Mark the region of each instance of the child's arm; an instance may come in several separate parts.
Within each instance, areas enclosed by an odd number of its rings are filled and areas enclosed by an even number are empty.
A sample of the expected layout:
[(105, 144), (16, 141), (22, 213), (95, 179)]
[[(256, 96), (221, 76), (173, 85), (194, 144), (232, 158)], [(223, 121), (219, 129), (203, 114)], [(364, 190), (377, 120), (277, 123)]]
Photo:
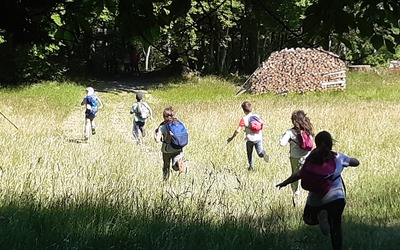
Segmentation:
[(130, 110), (130, 114), (134, 114), (134, 105), (133, 105)]
[(86, 104), (86, 98), (83, 98), (82, 103), (81, 101), (81, 106), (87, 105)]
[(153, 116), (153, 112), (150, 106), (146, 103), (147, 105), (148, 111), (149, 109), (150, 119), (153, 120), (154, 120)]
[(103, 108), (103, 103), (101, 99), (99, 99), (101, 98), (97, 96), (97, 99), (99, 103), (99, 109)]
[(243, 127), (242, 126), (238, 126), (236, 130), (234, 132), (232, 136), (227, 139), (227, 143), (229, 143), (241, 132)]
[(160, 127), (158, 127), (154, 132), (153, 137), (156, 143), (160, 142), (162, 139), (162, 133)]
[(291, 139), (290, 130), (286, 130), (288, 131), (284, 131), (286, 132), (280, 137), (279, 142), (281, 146), (285, 146), (289, 143)]
[(350, 158), (349, 165), (350, 166), (357, 167), (360, 163), (358, 159), (354, 158)]
[(299, 180), (300, 178), (300, 170), (299, 170), (295, 172), (289, 177), (284, 181), (276, 185), (279, 189), (288, 185), (289, 184)]

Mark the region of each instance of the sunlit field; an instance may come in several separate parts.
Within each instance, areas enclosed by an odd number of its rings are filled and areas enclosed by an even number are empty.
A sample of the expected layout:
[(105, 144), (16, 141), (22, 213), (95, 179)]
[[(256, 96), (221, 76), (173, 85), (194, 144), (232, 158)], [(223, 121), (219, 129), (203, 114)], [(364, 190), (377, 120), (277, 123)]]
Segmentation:
[[(145, 90), (144, 100), (154, 109), (154, 119), (146, 123), (147, 134), (142, 145), (137, 146), (132, 135), (132, 115), (128, 114), (135, 99), (134, 87), (122, 90), (112, 86), (93, 85), (105, 105), (97, 118), (97, 134), (83, 142), (84, 109), (79, 105), (84, 95), (85, 83), (43, 83), (24, 88), (0, 90), (0, 140), (1, 144), (0, 187), (0, 249), (330, 249), (330, 239), (320, 233), (318, 228), (305, 225), (301, 218), (306, 196), (304, 190), (293, 206), (290, 187), (279, 190), (274, 186), (290, 175), (289, 147), (281, 147), (278, 142), (280, 135), (291, 126), (290, 115), (295, 109), (303, 109), (309, 116), (316, 132), (327, 129), (337, 141), (333, 149), (360, 159), (360, 167), (345, 169), (343, 176), (347, 190), (347, 203), (343, 216), (343, 244), (345, 249), (397, 249), (400, 235), (400, 134), (398, 129), (400, 122), (400, 76), (385, 74), (350, 73), (347, 77), (347, 90), (318, 93), (279, 95), (272, 94), (235, 96), (240, 84), (212, 77), (194, 78), (151, 86)], [(162, 119), (162, 109), (171, 105), (188, 128), (190, 141), (184, 153), (189, 172), (185, 175), (173, 171), (171, 181), (163, 183), (160, 144), (153, 142), (152, 133)], [(254, 153), (256, 171), (248, 172), (243, 132), (227, 145), (226, 140), (236, 128), (243, 113), (240, 105), (244, 100), (252, 101), (254, 109), (267, 123), (263, 131), (264, 146), (270, 157), (270, 162), (266, 163)]]

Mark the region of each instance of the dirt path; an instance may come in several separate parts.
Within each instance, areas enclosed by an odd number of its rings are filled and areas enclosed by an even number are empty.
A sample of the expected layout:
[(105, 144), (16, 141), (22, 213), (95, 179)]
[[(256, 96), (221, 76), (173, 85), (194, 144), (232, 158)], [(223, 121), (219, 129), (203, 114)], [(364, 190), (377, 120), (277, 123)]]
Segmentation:
[[(132, 133), (132, 116), (128, 113), (129, 111), (120, 107), (126, 107), (126, 103), (120, 102), (112, 102), (107, 104), (105, 108), (99, 111), (99, 115), (96, 119), (96, 123), (98, 126), (99, 133), (108, 134), (112, 134), (114, 138), (119, 138), (130, 143), (134, 144), (136, 141)], [(102, 93), (113, 92), (119, 95), (128, 95), (139, 91), (146, 91), (149, 87), (162, 84), (168, 80), (168, 78), (150, 73), (137, 76), (117, 76), (99, 80), (99, 79), (92, 80), (88, 82), (87, 86), (93, 86), (97, 92)], [(89, 143), (84, 140), (84, 110), (82, 107), (76, 106), (65, 119), (63, 123), (63, 135), (68, 142), (83, 143)], [(94, 139), (90, 138), (89, 142)], [(144, 138), (147, 140), (150, 138)]]

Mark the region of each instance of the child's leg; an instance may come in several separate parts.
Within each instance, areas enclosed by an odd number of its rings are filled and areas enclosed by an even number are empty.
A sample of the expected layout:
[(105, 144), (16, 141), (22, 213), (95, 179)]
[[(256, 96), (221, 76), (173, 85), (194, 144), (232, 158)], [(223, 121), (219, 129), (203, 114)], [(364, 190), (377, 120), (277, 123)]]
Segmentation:
[(95, 121), (95, 117), (92, 117), (91, 121), (91, 125), (92, 135), (96, 134), (96, 128)]
[(138, 122), (133, 122), (133, 134), (135, 138), (138, 142), (138, 143), (140, 142), (139, 133), (139, 126)]
[(139, 124), (139, 130), (140, 130), (143, 137), (145, 137), (145, 127), (144, 129), (145, 122), (138, 122)]
[[(292, 173), (296, 172), (298, 171), (300, 166), (299, 167), (299, 162), (300, 158), (296, 158), (290, 157), (290, 161)], [(298, 192), (300, 189), (300, 182), (298, 181), (291, 183), (291, 187), (294, 193)]]
[(88, 139), (90, 135), (91, 126), (91, 122), (90, 118), (86, 116), (85, 119), (85, 123), (84, 134), (86, 139)]
[(263, 148), (263, 144), (262, 140), (255, 142), (255, 145), (256, 151), (259, 157), (264, 159), (265, 162), (269, 162), (269, 157), (268, 155)]
[(304, 209), (303, 216), (303, 221), (308, 225), (318, 225), (319, 223), (317, 216), (319, 212), (321, 209), (321, 207), (317, 207), (311, 206), (307, 204), (306, 204)]
[(96, 129), (95, 121), (95, 117), (93, 117), (89, 120), (91, 120), (91, 127), (92, 129)]
[(343, 199), (338, 199), (327, 204), (327, 208), (329, 221), (331, 238), (331, 241), (333, 249), (342, 249), (342, 231), (341, 229), (342, 215), (345, 205), (345, 200)]
[(183, 152), (181, 152), (177, 154), (173, 157), (172, 161), (172, 165), (178, 166), (176, 167), (178, 168), (180, 173), (184, 173), (186, 169), (186, 168), (183, 163)]
[(173, 155), (164, 153), (162, 153), (163, 161), (163, 167), (162, 172), (163, 170), (163, 177), (164, 181), (168, 181), (170, 178), (170, 166), (171, 160)]
[(255, 147), (257, 154), (259, 157), (263, 157), (264, 155), (264, 153), (263, 144), (261, 140), (259, 141), (254, 142)]
[(246, 141), (246, 145), (247, 157), (249, 166), (249, 170), (253, 170), (254, 168), (254, 163), (252, 155), (253, 152), (254, 142), (250, 141)]

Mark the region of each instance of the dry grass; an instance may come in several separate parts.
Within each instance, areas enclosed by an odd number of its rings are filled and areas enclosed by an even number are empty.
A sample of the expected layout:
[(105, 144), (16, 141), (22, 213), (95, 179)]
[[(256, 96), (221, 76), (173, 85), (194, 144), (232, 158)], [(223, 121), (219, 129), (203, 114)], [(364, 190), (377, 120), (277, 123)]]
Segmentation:
[[(400, 123), (400, 102), (392, 99), (393, 91), (388, 92), (389, 100), (385, 100), (381, 91), (377, 99), (363, 96), (355, 75), (348, 91), (322, 94), (278, 96), (273, 95), (233, 97), (237, 87), (217, 79), (191, 80), (187, 83), (163, 89), (152, 89), (145, 96), (155, 112), (155, 119), (146, 124), (148, 133), (143, 146), (137, 146), (131, 133), (132, 121), (129, 111), (135, 94), (112, 92), (99, 92), (105, 106), (97, 119), (98, 133), (86, 143), (81, 141), (83, 134), (83, 110), (79, 106), (82, 90), (76, 85), (45, 85), (36, 92), (30, 89), (14, 93), (3, 91), (0, 95), (0, 110), (18, 126), (17, 131), (4, 119), (0, 120), (0, 134), (2, 162), (0, 170), (0, 194), (2, 226), (1, 244), (9, 248), (22, 249), (33, 244), (33, 248), (72, 248), (215, 249), (319, 249), (329, 247), (329, 240), (301, 222), (301, 214), (306, 194), (302, 193), (294, 209), (289, 188), (278, 191), (274, 185), (290, 175), (288, 148), (279, 147), (278, 138), (290, 125), (290, 113), (296, 109), (303, 109), (308, 113), (316, 131), (329, 130), (337, 141), (335, 149), (361, 160), (360, 168), (348, 169), (343, 173), (348, 193), (348, 203), (344, 215), (344, 242), (348, 249), (367, 249), (390, 248), (396, 246), (395, 237), (399, 233), (400, 217), (398, 178), (400, 171), (397, 165), (400, 153), (400, 135), (396, 126)], [(186, 175), (179, 175), (174, 171), (172, 181), (166, 183), (162, 181), (160, 145), (152, 141), (151, 134), (161, 120), (162, 109), (172, 104), (180, 119), (184, 121), (190, 131), (190, 143), (185, 150), (186, 162), (191, 171)], [(264, 131), (264, 146), (271, 157), (268, 164), (257, 158), (254, 172), (247, 171), (244, 141), (242, 134), (227, 146), (226, 141), (236, 127), (242, 114), (240, 105), (243, 100), (251, 100), (256, 110), (267, 122), (268, 127)], [(68, 100), (69, 105), (59, 107), (46, 93), (55, 89), (64, 88), (68, 94), (57, 101)], [(386, 82), (400, 81), (385, 78)], [(172, 98), (169, 93), (179, 93)], [(18, 243), (14, 241), (19, 238), (24, 238)]]

